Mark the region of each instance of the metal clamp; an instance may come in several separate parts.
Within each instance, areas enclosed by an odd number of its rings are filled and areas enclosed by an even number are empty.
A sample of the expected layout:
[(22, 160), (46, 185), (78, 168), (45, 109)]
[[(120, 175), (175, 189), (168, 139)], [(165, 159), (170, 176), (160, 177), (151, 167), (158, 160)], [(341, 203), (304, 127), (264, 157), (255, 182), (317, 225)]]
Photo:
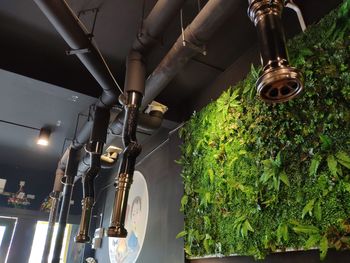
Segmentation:
[[(199, 46), (194, 44), (187, 40), (186, 41), (185, 32), (183, 18), (183, 9), (181, 9), (180, 12), (180, 19), (181, 29), (182, 43), (184, 47), (187, 47), (205, 56), (207, 55), (207, 52), (206, 45)], [(198, 12), (202, 11), (201, 10), (201, 5), (200, 0), (198, 0)]]
[(68, 50), (66, 51), (66, 55), (75, 55), (87, 53), (91, 52), (92, 51), (88, 48), (84, 48), (80, 49), (76, 49)]

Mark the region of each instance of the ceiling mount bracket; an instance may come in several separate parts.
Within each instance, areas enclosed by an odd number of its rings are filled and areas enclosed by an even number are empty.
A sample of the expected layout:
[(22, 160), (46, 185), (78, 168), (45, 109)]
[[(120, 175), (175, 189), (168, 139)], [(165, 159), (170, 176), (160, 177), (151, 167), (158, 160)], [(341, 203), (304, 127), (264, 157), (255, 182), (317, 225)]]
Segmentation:
[(74, 49), (68, 50), (66, 51), (66, 55), (74, 55), (83, 54), (91, 52), (92, 51), (88, 48), (84, 48), (80, 49)]
[(97, 6), (96, 8), (92, 8), (88, 9), (80, 10), (77, 15), (80, 20), (80, 18), (82, 15), (86, 15), (86, 13), (93, 13), (94, 16), (90, 33), (87, 35), (90, 40), (94, 37), (94, 31), (96, 23), (97, 17), (99, 10), (99, 9)]

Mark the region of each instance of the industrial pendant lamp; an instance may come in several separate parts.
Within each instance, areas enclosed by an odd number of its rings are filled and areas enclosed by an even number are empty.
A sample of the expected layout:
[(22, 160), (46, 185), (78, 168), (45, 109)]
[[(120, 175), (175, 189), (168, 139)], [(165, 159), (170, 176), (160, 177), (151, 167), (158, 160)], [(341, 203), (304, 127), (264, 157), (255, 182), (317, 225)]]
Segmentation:
[(249, 4), (248, 15), (257, 29), (258, 38), (260, 46), (261, 59), (263, 67), (263, 71), (256, 84), (258, 93), (262, 100), (269, 103), (278, 103), (287, 101), (297, 96), (303, 89), (303, 77), (299, 70), (289, 65), (287, 52), (286, 48), (284, 32), (281, 19), (281, 16), (285, 1), (283, 0), (248, 0)]

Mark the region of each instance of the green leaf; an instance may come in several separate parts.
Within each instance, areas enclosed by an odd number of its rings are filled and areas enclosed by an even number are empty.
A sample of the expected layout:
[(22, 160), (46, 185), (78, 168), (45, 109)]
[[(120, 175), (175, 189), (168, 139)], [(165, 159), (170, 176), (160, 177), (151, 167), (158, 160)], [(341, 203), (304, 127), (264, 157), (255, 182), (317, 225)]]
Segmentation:
[(254, 232), (254, 230), (250, 224), (248, 220), (245, 220), (243, 224), (242, 223), (241, 232), (242, 237), (247, 237), (248, 235), (248, 231), (253, 232)]
[(284, 169), (280, 174), (280, 178), (283, 183), (288, 186), (290, 186), (289, 178), (288, 177)]
[(244, 223), (247, 227), (248, 231), (254, 232), (254, 230), (248, 220), (247, 219)]
[(211, 222), (208, 216), (204, 216), (203, 218), (204, 220), (204, 224), (206, 228), (210, 228), (211, 226)]
[(186, 244), (184, 249), (186, 254), (190, 256), (192, 255), (191, 249), (191, 245), (190, 244)]
[(312, 211), (314, 207), (315, 199), (313, 199), (309, 201), (305, 206), (302, 211), (302, 220), (306, 214), (309, 213), (310, 216), (312, 216)]
[(337, 160), (340, 164), (349, 169), (350, 169), (350, 157), (346, 152), (342, 151), (341, 151), (336, 154), (336, 156)]
[(328, 248), (328, 240), (326, 236), (327, 235), (324, 235), (321, 240), (320, 243), (320, 259), (323, 260), (324, 260), (327, 254)]
[(350, 183), (344, 182), (343, 183), (344, 189), (350, 193)]
[(319, 233), (319, 229), (317, 227), (309, 225), (298, 225), (300, 226), (293, 227), (294, 232), (298, 233), (299, 234), (301, 233), (305, 234), (309, 234), (309, 235), (313, 234), (317, 234)]
[(185, 231), (181, 231), (181, 232), (177, 234), (176, 239), (181, 238), (187, 235), (187, 231), (183, 230)]
[(214, 175), (214, 171), (212, 169), (208, 169), (208, 171), (210, 183), (213, 183), (214, 181), (215, 176)]
[(277, 233), (277, 239), (278, 243), (281, 243), (282, 239), (285, 241), (288, 241), (289, 239), (288, 226), (285, 224), (281, 224), (278, 226)]
[(334, 156), (335, 155), (329, 155), (327, 158), (327, 162), (329, 170), (333, 176), (337, 176), (337, 161)]
[(332, 143), (331, 138), (326, 135), (320, 135), (321, 147), (322, 150), (327, 150), (331, 147)]
[(184, 195), (181, 200), (181, 206), (180, 211), (184, 211), (186, 204), (187, 206), (188, 200), (188, 196), (186, 195)]
[(322, 237), (318, 234), (312, 234), (314, 235), (310, 235), (309, 239), (306, 241), (305, 246), (304, 248), (307, 249), (311, 249), (309, 248), (315, 247), (317, 246), (321, 238)]
[(278, 152), (278, 153), (273, 163), (275, 164), (273, 165), (276, 165), (279, 169), (282, 165), (282, 161), (281, 152)]
[(311, 162), (311, 164), (309, 168), (309, 175), (311, 176), (315, 176), (317, 173), (318, 168), (322, 159), (323, 158), (319, 155), (315, 155)]
[(321, 202), (318, 200), (315, 204), (314, 209), (314, 213), (315, 217), (319, 222), (322, 219), (322, 215)]

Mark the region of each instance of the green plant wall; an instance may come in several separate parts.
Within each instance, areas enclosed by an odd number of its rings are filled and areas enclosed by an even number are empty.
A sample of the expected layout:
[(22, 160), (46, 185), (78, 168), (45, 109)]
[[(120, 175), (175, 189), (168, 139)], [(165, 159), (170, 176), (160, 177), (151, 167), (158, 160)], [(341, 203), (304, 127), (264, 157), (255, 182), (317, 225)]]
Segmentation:
[(349, 12), (350, 0), (346, 0), (341, 7), (327, 16), (319, 23), (309, 28), (306, 33), (296, 37), (288, 43), (291, 64), (301, 70), (305, 77), (305, 90), (301, 96), (287, 103), (270, 105), (259, 100), (256, 95), (255, 84), (260, 69), (252, 68), (246, 79), (224, 92), (221, 97), (193, 116), (179, 133), (183, 140), (181, 163), (183, 167), (182, 174), (185, 192), (181, 202), (182, 210), (185, 215), (185, 229), (177, 236), (185, 238), (185, 250), (188, 256), (197, 256), (219, 254), (227, 255), (231, 254), (250, 255), (256, 258), (264, 258), (268, 253), (289, 248), (307, 249), (319, 246), (321, 259), (325, 257), (328, 248), (346, 249), (350, 247), (350, 46), (350, 23)]

